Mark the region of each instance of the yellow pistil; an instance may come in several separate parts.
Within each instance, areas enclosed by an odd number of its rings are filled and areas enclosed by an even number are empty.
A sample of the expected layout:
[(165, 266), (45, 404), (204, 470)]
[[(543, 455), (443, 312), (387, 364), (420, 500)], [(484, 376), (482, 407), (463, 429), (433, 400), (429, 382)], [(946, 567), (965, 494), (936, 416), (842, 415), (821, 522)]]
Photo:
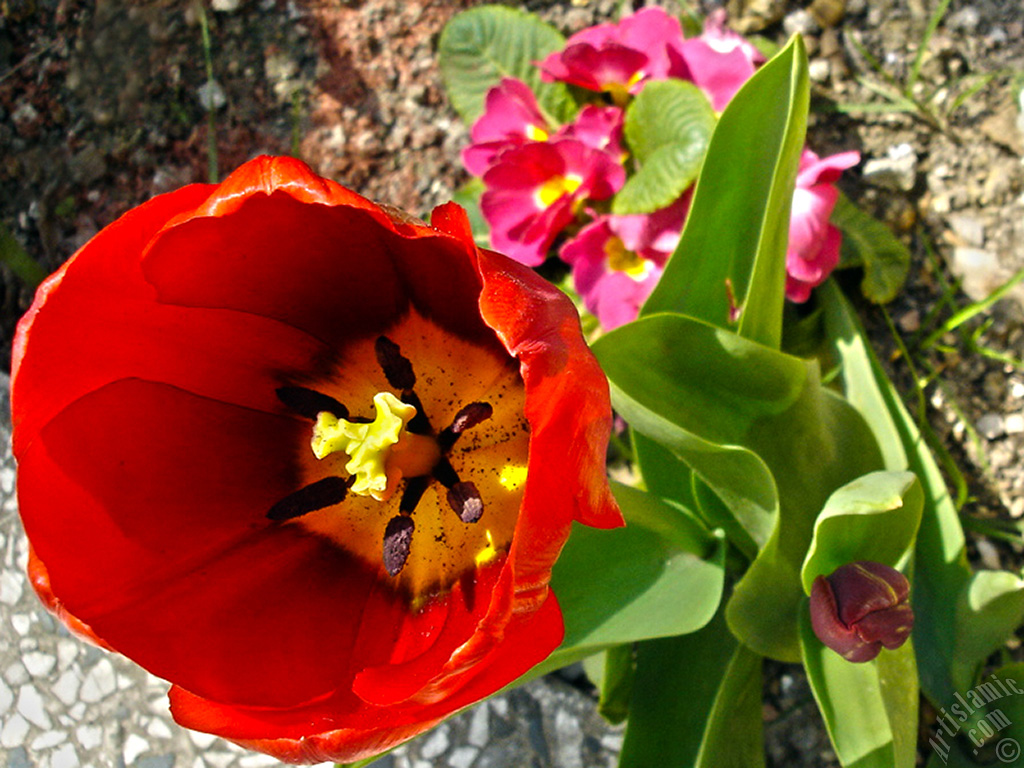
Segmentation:
[(499, 476), (499, 484), (508, 491), (514, 491), (524, 485), (527, 478), (528, 471), (526, 466), (511, 464), (507, 464), (502, 469)]
[(644, 71), (636, 71), (629, 79), (626, 83), (613, 82), (609, 82), (602, 84), (602, 88), (611, 98), (614, 104), (620, 108), (624, 108), (628, 105), (631, 98), (630, 90), (634, 86), (644, 77)]
[(607, 240), (604, 246), (604, 250), (608, 260), (609, 269), (623, 272), (636, 281), (641, 281), (650, 274), (650, 262), (632, 251), (626, 249), (621, 239), (617, 237), (612, 237)]
[(536, 190), (535, 197), (539, 208), (547, 208), (563, 196), (573, 194), (580, 186), (583, 180), (580, 176), (573, 174), (563, 176), (556, 176), (547, 180)]
[(402, 402), (390, 392), (379, 392), (373, 398), (376, 415), (372, 423), (357, 423), (338, 418), (328, 412), (319, 412), (310, 447), (318, 460), (341, 451), (350, 457), (344, 469), (356, 478), (349, 489), (354, 494), (372, 497), (378, 501), (385, 501), (392, 495), (401, 479), (430, 473), (440, 457), (440, 448), (432, 437), (407, 433), (406, 425), (416, 414), (416, 407)]

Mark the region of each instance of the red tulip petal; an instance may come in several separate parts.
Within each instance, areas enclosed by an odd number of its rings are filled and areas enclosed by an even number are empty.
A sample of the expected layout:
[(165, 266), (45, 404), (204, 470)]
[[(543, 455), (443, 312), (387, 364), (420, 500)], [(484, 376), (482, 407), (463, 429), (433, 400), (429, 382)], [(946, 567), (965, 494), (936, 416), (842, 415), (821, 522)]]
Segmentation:
[(476, 665), (473, 676), (447, 698), (434, 705), (398, 705), (384, 709), (367, 705), (341, 718), (335, 716), (334, 702), (329, 700), (290, 710), (277, 710), (233, 707), (203, 699), (175, 685), (170, 691), (171, 707), (175, 720), (186, 727), (221, 735), (246, 747), (260, 750), (287, 762), (314, 763), (327, 760), (352, 762), (371, 757), (393, 747), (434, 726), (444, 718), (494, 692), (496, 680), (515, 680), (538, 663), (559, 643), (564, 632), (560, 609), (551, 596), (535, 613), (514, 616), (507, 629), (504, 642)]
[[(273, 391), (281, 384), (281, 371), (305, 370), (324, 349), (311, 337), (270, 319), (224, 310), (188, 309), (157, 304), (138, 268), (138, 250), (161, 223), (184, 207), (192, 208), (210, 190), (196, 185), (156, 199), (127, 214), (94, 238), (41, 288), (31, 309), (22, 320), (15, 340), (12, 397), (15, 454), (19, 457), (44, 424), (77, 398), (119, 378), (138, 377), (167, 382), (205, 396), (265, 410), (281, 410)], [(23, 350), (31, 338), (32, 354), (26, 357)]]

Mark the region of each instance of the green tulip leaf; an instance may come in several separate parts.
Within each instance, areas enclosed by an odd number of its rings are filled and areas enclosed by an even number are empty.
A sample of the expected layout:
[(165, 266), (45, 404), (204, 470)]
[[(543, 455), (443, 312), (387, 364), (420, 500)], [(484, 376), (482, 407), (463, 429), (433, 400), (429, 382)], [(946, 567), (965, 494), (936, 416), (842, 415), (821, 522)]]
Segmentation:
[(815, 525), (814, 536), (802, 570), (802, 580), (805, 592), (809, 594), (813, 582), (818, 575), (827, 576), (844, 564), (864, 560), (877, 562), (896, 568), (906, 564), (913, 547), (920, 522), (924, 500), (922, 487), (914, 474), (907, 472), (877, 471), (856, 479), (835, 491), (828, 500)]
[(969, 686), (975, 675), (974, 668), (960, 664), (955, 650), (958, 620), (956, 595), (961, 595), (972, 575), (966, 556), (966, 543), (957, 512), (936, 462), (915, 423), (877, 360), (849, 304), (833, 281), (828, 281), (819, 289), (825, 311), (826, 333), (839, 363), (842, 385), (847, 398), (862, 413), (883, 449), (887, 470), (912, 470), (922, 484), (925, 500), (916, 543), (911, 593), (915, 612), (914, 642), (922, 690), (935, 706), (946, 706), (956, 693)]
[(709, 622), (720, 604), (724, 580), (724, 543), (683, 509), (669, 504), (649, 493), (615, 483), (613, 489), (628, 524), (623, 529), (603, 530), (576, 525), (552, 573), (552, 587), (562, 609), (566, 628), (562, 651), (570, 650), (580, 658), (603, 648), (644, 639), (693, 632)]
[(716, 115), (704, 93), (691, 82), (671, 79), (649, 83), (627, 109), (624, 130), (627, 142), (640, 167), (614, 198), (613, 211), (617, 214), (649, 213), (673, 203), (696, 178), (705, 154), (710, 136), (715, 126)]
[(805, 134), (809, 93), (806, 52), (798, 35), (748, 80), (723, 111), (711, 138), (681, 239), (658, 284), (642, 309), (643, 316), (663, 312), (679, 312), (723, 328), (738, 328), (741, 335), (777, 349), (780, 345), (789, 213)]
[(844, 768), (911, 768), (915, 765), (918, 718), (917, 673), (912, 646), (909, 642), (894, 651), (885, 650), (873, 661), (853, 664), (822, 644), (813, 633), (806, 599), (800, 617), (800, 638), (802, 658), (807, 675), (837, 756)]
[(696, 768), (720, 768), (724, 766), (755, 768), (763, 765), (761, 659), (736, 641), (719, 615), (711, 624), (694, 634), (641, 643), (637, 651), (636, 669), (630, 713), (619, 768), (649, 768), (653, 766), (692, 766)]
[(911, 256), (909, 249), (894, 234), (888, 226), (861, 210), (844, 195), (840, 194), (830, 221), (843, 232), (841, 267), (862, 266), (864, 273), (861, 288), (864, 296), (874, 303), (887, 303), (895, 298), (904, 284), (909, 272)]
[(570, 122), (579, 109), (565, 83), (546, 83), (541, 81), (540, 70), (534, 63), (565, 47), (565, 39), (558, 31), (534, 15), (512, 7), (496, 5), (484, 5), (460, 13), (450, 20), (442, 32), (438, 45), (440, 67), (449, 97), (455, 109), (467, 124), (471, 124), (484, 113), (486, 92), (499, 84), (502, 78), (511, 77), (524, 81), (535, 94), (542, 109), (556, 123)]
[(730, 627), (754, 652), (792, 662), (799, 658), (795, 619), (803, 592), (800, 573), (815, 521), (832, 490), (881, 466), (881, 456), (867, 425), (846, 401), (821, 387), (817, 366), (691, 318), (666, 314), (646, 317), (609, 332), (592, 346), (610, 381), (614, 406), (635, 430), (660, 443), (691, 468), (725, 505), (735, 519), (733, 529), (716, 520), (741, 550), (745, 542), (733, 532), (740, 527), (761, 549), (753, 565), (737, 586), (728, 608)]
[(1018, 575), (1005, 571), (980, 571), (973, 574), (957, 602), (955, 654), (958, 663), (969, 668), (977, 667), (992, 653), (1000, 648), (1024, 622), (1024, 581)]

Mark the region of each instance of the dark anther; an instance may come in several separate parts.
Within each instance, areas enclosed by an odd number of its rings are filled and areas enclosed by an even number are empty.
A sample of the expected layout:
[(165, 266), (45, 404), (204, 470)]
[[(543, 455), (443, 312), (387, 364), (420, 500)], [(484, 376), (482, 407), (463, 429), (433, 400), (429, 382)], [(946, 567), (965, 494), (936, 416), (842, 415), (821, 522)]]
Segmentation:
[(430, 483), (430, 476), (426, 475), (422, 475), (408, 479), (399, 506), (399, 511), (405, 514), (412, 514)]
[(416, 413), (406, 426), (406, 429), (413, 434), (428, 435), (433, 435), (433, 430), (424, 408), (418, 396), (412, 390), (407, 390), (402, 392), (401, 401), (416, 408)]
[(288, 495), (273, 505), (267, 513), (268, 518), (275, 521), (284, 521), (296, 518), (314, 511), (337, 504), (345, 499), (351, 481), (340, 477), (326, 477)]
[(433, 478), (439, 482), (446, 488), (450, 488), (459, 483), (459, 479), (458, 475), (446, 457), (442, 456), (437, 463), (432, 471)]
[(379, 336), (375, 343), (375, 351), (378, 362), (382, 369), (389, 384), (396, 389), (405, 390), (410, 390), (415, 386), (416, 380), (410, 360), (401, 354), (399, 345), (384, 336)]
[(490, 418), (493, 414), (493, 410), (490, 404), (482, 402), (474, 402), (461, 408), (454, 418), (450, 426), (443, 430), (438, 439), (442, 452), (447, 452), (454, 444), (460, 435), (465, 431)]
[(340, 419), (347, 418), (348, 414), (347, 408), (335, 399), (329, 396), (308, 388), (297, 386), (284, 386), (276, 389), (276, 396), (285, 406), (294, 412), (315, 421), (319, 413), (326, 411)]
[(475, 484), (471, 482), (458, 482), (449, 489), (447, 495), (448, 503), (464, 523), (473, 523), (478, 521), (482, 515), (483, 509), (483, 503)]
[(404, 515), (397, 515), (390, 520), (385, 531), (383, 543), (383, 563), (389, 575), (393, 577), (401, 572), (409, 556), (414, 525), (412, 518)]

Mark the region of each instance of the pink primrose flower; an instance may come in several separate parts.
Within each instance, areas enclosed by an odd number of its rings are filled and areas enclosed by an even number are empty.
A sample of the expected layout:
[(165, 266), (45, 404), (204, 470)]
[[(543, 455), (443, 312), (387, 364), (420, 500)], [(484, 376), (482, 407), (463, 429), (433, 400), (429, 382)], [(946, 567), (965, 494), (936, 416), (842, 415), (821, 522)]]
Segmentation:
[(597, 218), (563, 246), (560, 255), (573, 269), (574, 284), (588, 310), (596, 316), (604, 329), (610, 330), (633, 320), (660, 278), (665, 264), (677, 244), (689, 204), (689, 193), (668, 207), (652, 214), (620, 216), (605, 215)]
[(603, 150), (613, 157), (621, 160), (626, 154), (622, 143), (624, 126), (624, 113), (621, 108), (610, 106), (605, 107), (588, 105), (581, 110), (574, 121), (564, 126), (557, 132), (556, 136), (574, 138), (593, 148)]
[(544, 141), (548, 139), (552, 131), (540, 109), (533, 92), (526, 83), (514, 78), (503, 78), (499, 85), (489, 90), (485, 98), (485, 112), (471, 127), (472, 144), (465, 148), (462, 155), (463, 162), (468, 171), (475, 176), (482, 176), (501, 152), (534, 141)]
[(561, 138), (554, 141), (529, 143), (502, 153), (482, 177), (486, 188), (481, 198), (481, 210), (491, 229), (491, 242), (495, 249), (528, 266), (537, 266), (543, 262), (556, 235), (574, 220), (579, 209), (586, 200), (604, 200), (615, 194), (625, 182), (625, 172), (621, 164), (607, 153), (572, 138)]
[(765, 59), (761, 53), (742, 36), (725, 27), (726, 14), (724, 9), (718, 9), (707, 17), (701, 36), (688, 39), (681, 46), (682, 67), (679, 76), (696, 84), (709, 98), (715, 110), (721, 112), (734, 95)]
[(570, 37), (563, 51), (550, 54), (540, 64), (543, 80), (568, 82), (590, 90), (609, 92), (617, 103), (623, 103), (629, 94), (638, 93), (647, 79), (662, 79), (671, 75), (674, 68), (678, 66), (678, 50), (684, 41), (679, 21), (658, 7), (646, 7), (617, 23), (600, 24), (581, 31)]
[(786, 295), (793, 302), (802, 303), (808, 299), (813, 288), (823, 282), (837, 265), (840, 257), (841, 232), (828, 221), (839, 195), (834, 183), (843, 171), (857, 164), (861, 160), (857, 151), (845, 152), (821, 159), (808, 148), (802, 154), (793, 198), (786, 261), (787, 274)]

